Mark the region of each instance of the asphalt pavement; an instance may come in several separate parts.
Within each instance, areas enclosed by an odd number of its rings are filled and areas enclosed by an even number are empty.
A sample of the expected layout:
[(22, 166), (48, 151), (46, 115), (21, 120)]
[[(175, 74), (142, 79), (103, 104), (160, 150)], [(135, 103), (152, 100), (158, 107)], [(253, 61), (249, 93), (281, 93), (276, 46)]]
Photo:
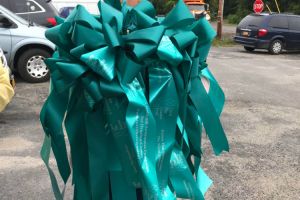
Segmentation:
[[(300, 89), (300, 53), (286, 53), (276, 56), (270, 55), (264, 51), (251, 53), (246, 52), (239, 46), (222, 48), (212, 48), (208, 60), (208, 64), (225, 92), (227, 99), (224, 111), (221, 118), (231, 146), (231, 151), (218, 157), (214, 156), (206, 137), (204, 141), (204, 153), (202, 165), (205, 170), (214, 181), (214, 185), (210, 189), (206, 196), (206, 200), (292, 200), (299, 199), (300, 193)], [(39, 153), (43, 138), (43, 133), (39, 120), (39, 114), (41, 107), (47, 96), (49, 83), (35, 84), (30, 84), (18, 81), (15, 96), (12, 102), (3, 113), (0, 113), (0, 200), (41, 200), (54, 199), (47, 171), (40, 158)], [(65, 199), (72, 199), (72, 188), (68, 186)], [(55, 165), (53, 158), (50, 164)]]

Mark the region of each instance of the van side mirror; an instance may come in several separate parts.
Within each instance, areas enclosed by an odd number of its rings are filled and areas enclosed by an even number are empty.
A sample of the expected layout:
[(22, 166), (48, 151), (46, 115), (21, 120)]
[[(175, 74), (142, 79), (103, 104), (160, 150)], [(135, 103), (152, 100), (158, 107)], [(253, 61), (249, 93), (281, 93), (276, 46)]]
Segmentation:
[(0, 14), (0, 27), (7, 28), (11, 27), (13, 24), (9, 19), (4, 16), (1, 16)]

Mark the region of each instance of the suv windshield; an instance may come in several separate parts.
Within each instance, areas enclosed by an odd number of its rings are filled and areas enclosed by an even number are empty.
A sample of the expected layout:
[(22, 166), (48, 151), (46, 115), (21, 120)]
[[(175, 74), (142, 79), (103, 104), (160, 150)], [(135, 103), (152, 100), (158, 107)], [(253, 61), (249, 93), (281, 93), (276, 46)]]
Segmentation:
[(262, 23), (265, 18), (263, 15), (249, 15), (243, 19), (239, 24), (239, 27), (243, 27), (252, 26), (258, 27), (261, 26)]

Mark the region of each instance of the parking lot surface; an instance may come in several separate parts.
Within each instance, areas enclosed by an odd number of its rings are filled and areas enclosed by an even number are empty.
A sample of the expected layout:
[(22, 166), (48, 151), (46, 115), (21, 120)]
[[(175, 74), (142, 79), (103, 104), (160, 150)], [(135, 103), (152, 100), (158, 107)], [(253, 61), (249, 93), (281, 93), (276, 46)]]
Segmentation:
[[(206, 199), (211, 200), (290, 200), (299, 199), (300, 193), (300, 99), (300, 53), (284, 53), (278, 56), (274, 56), (264, 52), (247, 53), (239, 46), (221, 48), (212, 48), (208, 61), (210, 67), (223, 89), (227, 97), (225, 108), (221, 118), (231, 146), (231, 151), (218, 157), (214, 156), (208, 141), (204, 139), (203, 167), (210, 177), (214, 180), (214, 184), (207, 193)], [(16, 94), (12, 102), (3, 113), (0, 113), (0, 199), (18, 200), (25, 199), (42, 200), (53, 199), (48, 173), (40, 158), (39, 153), (43, 138), (43, 134), (39, 120), (39, 114), (41, 107), (47, 96), (49, 83), (37, 84), (29, 84), (19, 81), (16, 90)], [(71, 199), (72, 191), (68, 186), (66, 199)]]

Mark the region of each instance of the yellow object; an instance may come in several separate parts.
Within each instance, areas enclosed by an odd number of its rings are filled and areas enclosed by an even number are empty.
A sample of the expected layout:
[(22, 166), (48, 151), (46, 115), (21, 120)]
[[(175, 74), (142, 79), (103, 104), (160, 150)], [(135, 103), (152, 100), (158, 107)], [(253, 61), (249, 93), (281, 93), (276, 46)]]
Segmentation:
[[(196, 18), (197, 19), (196, 15), (202, 15), (206, 16), (206, 18), (209, 22), (210, 18), (211, 20), (209, 8), (209, 4), (205, 3), (205, 0), (184, 0), (184, 3), (188, 6), (192, 13)], [(193, 7), (190, 7), (191, 6)], [(201, 7), (198, 7), (199, 6)]]
[(276, 5), (279, 13), (280, 13), (279, 5), (278, 4), (277, 0), (275, 0)]
[(272, 13), (272, 12), (268, 5), (266, 3), (266, 6), (270, 13)]
[(11, 84), (10, 83), (9, 73), (7, 69), (4, 68), (1, 59), (0, 62), (0, 112), (2, 112), (6, 106), (11, 100), (14, 94), (14, 90)]

